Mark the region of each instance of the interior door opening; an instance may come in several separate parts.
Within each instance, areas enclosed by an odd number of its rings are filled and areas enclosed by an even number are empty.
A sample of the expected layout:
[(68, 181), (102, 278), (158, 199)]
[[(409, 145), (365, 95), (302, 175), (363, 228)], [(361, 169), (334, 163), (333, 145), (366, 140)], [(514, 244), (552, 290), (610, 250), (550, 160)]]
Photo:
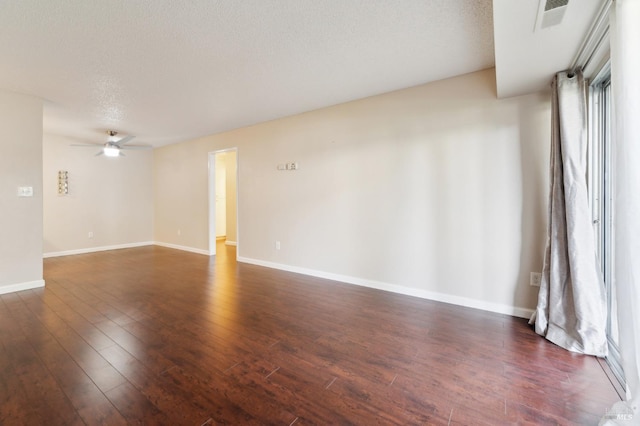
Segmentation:
[(238, 237), (237, 210), (237, 148), (209, 152), (209, 255), (216, 255), (216, 241), (224, 240), (226, 245), (237, 246)]

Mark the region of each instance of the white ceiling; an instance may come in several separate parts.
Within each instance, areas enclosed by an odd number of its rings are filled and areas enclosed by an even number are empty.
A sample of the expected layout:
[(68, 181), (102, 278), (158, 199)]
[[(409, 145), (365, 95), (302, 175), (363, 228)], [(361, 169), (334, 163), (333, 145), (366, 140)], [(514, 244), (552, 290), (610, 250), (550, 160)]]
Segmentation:
[(497, 93), (499, 97), (507, 97), (535, 92), (549, 87), (552, 77), (556, 72), (569, 69), (601, 5), (604, 0), (570, 0), (561, 23), (556, 26), (536, 30), (536, 21), (540, 0), (494, 0), (494, 29)]
[[(540, 81), (547, 85), (553, 73), (565, 67), (567, 52), (539, 52), (517, 24), (531, 19), (529, 9), (537, 7), (538, 0), (493, 0), (461, 0), (137, 0), (88, 1), (84, 0), (24, 0), (0, 2), (0, 88), (45, 98), (45, 131), (93, 142), (104, 142), (107, 128), (138, 136), (136, 142), (161, 146), (306, 111), (488, 68), (494, 66), (494, 13), (496, 17), (496, 52), (499, 93), (508, 95), (539, 90)], [(528, 71), (526, 60), (533, 49), (537, 61), (549, 53), (563, 58), (536, 72), (536, 83), (524, 85), (509, 75)], [(554, 50), (562, 42), (538, 37)], [(575, 3), (596, 3), (600, 0), (571, 0)], [(579, 33), (591, 18), (576, 27)], [(576, 46), (566, 45), (572, 57)], [(526, 44), (526, 50), (518, 48), (518, 42)]]

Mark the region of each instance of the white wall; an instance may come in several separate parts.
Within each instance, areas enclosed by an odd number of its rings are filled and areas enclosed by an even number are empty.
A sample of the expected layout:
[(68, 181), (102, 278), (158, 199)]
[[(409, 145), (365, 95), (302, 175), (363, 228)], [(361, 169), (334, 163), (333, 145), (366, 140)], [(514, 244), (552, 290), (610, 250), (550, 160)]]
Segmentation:
[[(125, 157), (110, 158), (103, 156), (95, 157), (100, 148), (71, 147), (70, 144), (84, 142), (60, 136), (45, 134), (43, 146), (44, 196), (44, 246), (45, 256), (85, 252), (112, 247), (124, 247), (151, 243), (153, 239), (153, 193), (152, 168), (153, 154), (149, 151), (125, 151)], [(69, 195), (59, 196), (57, 190), (57, 177), (59, 169), (69, 171)], [(89, 232), (93, 232), (93, 238), (88, 238)]]
[(237, 155), (235, 151), (228, 151), (225, 154), (226, 167), (225, 165), (226, 175), (226, 242), (229, 244), (235, 244), (237, 241), (237, 197), (236, 193), (237, 189)]
[(215, 195), (216, 199), (215, 206), (215, 226), (216, 238), (221, 237), (226, 237), (227, 233), (226, 227), (227, 221), (227, 210), (226, 191), (227, 187), (226, 180), (227, 173), (226, 168), (226, 153), (217, 153), (215, 156)]
[[(0, 91), (0, 147), (2, 151), (0, 155), (0, 294), (14, 291), (43, 286), (42, 247), (43, 230), (42, 225), (43, 205), (42, 188), (42, 100), (29, 96)], [(18, 187), (28, 186), (33, 188), (33, 197), (22, 198), (17, 196)]]
[[(496, 99), (493, 69), (294, 116), (154, 150), (155, 240), (203, 250), (207, 249), (207, 152), (238, 146), (239, 172), (239, 256), (241, 260), (331, 277), (361, 284), (498, 311), (526, 315), (535, 306), (537, 289), (528, 286), (529, 271), (540, 271), (544, 246), (550, 106), (549, 94), (535, 94), (509, 99)], [(294, 161), (299, 163), (299, 171), (276, 171), (277, 164)], [(281, 250), (275, 250), (275, 241), (281, 241)]]

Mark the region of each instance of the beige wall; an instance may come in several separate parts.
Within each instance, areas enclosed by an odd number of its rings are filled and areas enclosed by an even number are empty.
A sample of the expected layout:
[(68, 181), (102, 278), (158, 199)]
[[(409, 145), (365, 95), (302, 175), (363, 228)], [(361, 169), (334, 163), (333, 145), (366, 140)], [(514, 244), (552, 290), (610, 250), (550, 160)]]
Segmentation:
[[(238, 169), (239, 256), (241, 260), (326, 276), (365, 285), (525, 316), (535, 305), (537, 289), (528, 286), (529, 271), (540, 271), (544, 246), (550, 104), (547, 93), (500, 100), (495, 97), (494, 70), (484, 71), (294, 116), (154, 150), (155, 236), (157, 241), (207, 250), (207, 152), (238, 146)], [(276, 165), (293, 161), (299, 163), (299, 171), (278, 171)], [(275, 241), (281, 241), (281, 250), (276, 250)]]
[(157, 243), (199, 250), (208, 253), (209, 236), (208, 219), (209, 212), (208, 187), (208, 152), (214, 150), (196, 144), (182, 143), (153, 150), (154, 232), (154, 239)]
[[(101, 148), (70, 147), (70, 143), (84, 142), (55, 135), (45, 134), (43, 148), (44, 193), (44, 250), (46, 256), (74, 253), (112, 247), (122, 247), (151, 243), (153, 239), (153, 215), (152, 164), (153, 156), (150, 151), (126, 150), (125, 157), (111, 158), (95, 155)], [(69, 195), (59, 196), (57, 192), (57, 175), (59, 170), (69, 171)], [(89, 239), (89, 232), (93, 232), (93, 237)]]
[(237, 228), (236, 223), (237, 211), (236, 204), (237, 200), (236, 191), (237, 155), (235, 151), (230, 151), (225, 154), (225, 160), (226, 164), (225, 168), (226, 172), (226, 243), (237, 243)]
[[(42, 217), (43, 213), (42, 182), (42, 111), (43, 105), (40, 99), (29, 96), (0, 91), (0, 146), (2, 150), (0, 157), (0, 294), (44, 285), (42, 261)], [(18, 187), (28, 186), (33, 188), (33, 197), (17, 197)]]

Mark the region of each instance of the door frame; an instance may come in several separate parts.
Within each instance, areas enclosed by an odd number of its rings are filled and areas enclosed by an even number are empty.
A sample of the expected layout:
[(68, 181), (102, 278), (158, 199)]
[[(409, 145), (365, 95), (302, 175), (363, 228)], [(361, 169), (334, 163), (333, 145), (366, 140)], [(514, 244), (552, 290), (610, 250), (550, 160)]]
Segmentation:
[(239, 194), (238, 188), (239, 184), (238, 179), (239, 172), (238, 168), (239, 160), (237, 147), (222, 149), (208, 152), (208, 206), (209, 210), (208, 217), (208, 228), (209, 234), (208, 238), (209, 244), (209, 256), (214, 256), (216, 253), (216, 231), (215, 224), (216, 214), (215, 216), (216, 194), (216, 184), (215, 163), (216, 155), (231, 152), (236, 152), (236, 183), (235, 187), (236, 195), (236, 256), (237, 257), (239, 242), (239, 229), (238, 192)]

